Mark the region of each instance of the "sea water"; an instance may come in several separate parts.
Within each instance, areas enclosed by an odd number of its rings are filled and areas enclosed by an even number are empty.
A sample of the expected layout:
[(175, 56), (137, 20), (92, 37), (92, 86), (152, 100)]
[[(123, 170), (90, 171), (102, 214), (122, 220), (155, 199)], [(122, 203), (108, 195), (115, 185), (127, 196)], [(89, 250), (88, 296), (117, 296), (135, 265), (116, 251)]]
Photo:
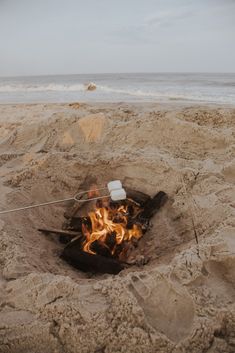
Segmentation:
[[(154, 102), (167, 102), (174, 101), (223, 104), (235, 104), (235, 73), (228, 74), (184, 73), (138, 73), (124, 74), (90, 74), (68, 75), (40, 76), (16, 77), (8, 77), (0, 78), (0, 103), (25, 103), (48, 102)], [(86, 91), (86, 84), (91, 82), (96, 83), (97, 89), (93, 91)]]

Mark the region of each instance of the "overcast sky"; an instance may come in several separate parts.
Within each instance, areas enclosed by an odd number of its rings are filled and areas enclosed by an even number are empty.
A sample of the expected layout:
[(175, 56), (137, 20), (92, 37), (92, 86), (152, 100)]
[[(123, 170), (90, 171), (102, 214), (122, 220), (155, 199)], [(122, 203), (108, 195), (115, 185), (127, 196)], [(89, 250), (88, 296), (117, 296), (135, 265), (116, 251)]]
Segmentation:
[(235, 0), (0, 0), (0, 76), (81, 73), (138, 72), (235, 72)]

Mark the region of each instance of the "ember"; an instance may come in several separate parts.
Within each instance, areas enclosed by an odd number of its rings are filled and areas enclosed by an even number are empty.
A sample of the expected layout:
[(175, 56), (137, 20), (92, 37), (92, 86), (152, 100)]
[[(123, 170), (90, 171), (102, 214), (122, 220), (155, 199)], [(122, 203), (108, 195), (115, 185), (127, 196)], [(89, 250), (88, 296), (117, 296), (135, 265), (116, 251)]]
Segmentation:
[(94, 210), (88, 212), (86, 217), (78, 216), (78, 208), (71, 215), (65, 214), (67, 219), (63, 226), (64, 230), (47, 230), (39, 229), (43, 232), (60, 234), (60, 238), (61, 242), (67, 243), (62, 253), (62, 257), (73, 266), (83, 271), (90, 272), (98, 272), (115, 274), (121, 271), (124, 267), (129, 254), (138, 241), (148, 229), (150, 219), (163, 204), (167, 197), (165, 193), (161, 191), (153, 198), (141, 192), (127, 189), (127, 199), (115, 202), (109, 199), (97, 200)]

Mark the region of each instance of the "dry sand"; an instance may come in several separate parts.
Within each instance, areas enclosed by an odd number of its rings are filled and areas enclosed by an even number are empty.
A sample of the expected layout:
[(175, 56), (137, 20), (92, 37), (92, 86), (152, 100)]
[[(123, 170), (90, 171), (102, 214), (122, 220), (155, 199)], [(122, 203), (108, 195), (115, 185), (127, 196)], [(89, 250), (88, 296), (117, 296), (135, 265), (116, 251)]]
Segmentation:
[[(98, 104), (94, 105), (76, 104), (37, 104), (33, 105), (0, 105), (0, 209), (9, 208), (71, 196), (89, 184), (93, 177), (100, 186), (113, 179), (121, 179), (125, 185), (153, 195), (161, 189), (169, 194), (170, 200), (153, 220), (153, 228), (140, 240), (140, 246), (151, 261), (145, 266), (134, 266), (116, 276), (106, 275), (92, 276), (73, 269), (58, 257), (62, 247), (56, 240), (36, 232), (38, 227), (61, 227), (65, 204), (0, 216), (0, 352), (44, 353), (49, 352), (109, 353), (172, 352), (218, 353), (235, 351), (235, 312), (234, 308), (235, 258), (234, 210), (235, 150), (234, 137), (235, 109), (223, 107), (181, 106), (150, 104)], [(193, 222), (198, 236), (198, 246), (195, 240)]]

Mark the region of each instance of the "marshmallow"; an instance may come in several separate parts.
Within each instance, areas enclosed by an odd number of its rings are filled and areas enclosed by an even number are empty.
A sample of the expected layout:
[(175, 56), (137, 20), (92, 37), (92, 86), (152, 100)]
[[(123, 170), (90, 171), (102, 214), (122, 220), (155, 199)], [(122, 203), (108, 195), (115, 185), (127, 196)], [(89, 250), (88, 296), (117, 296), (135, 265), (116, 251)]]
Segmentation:
[(122, 184), (120, 180), (114, 180), (116, 181), (112, 181), (107, 184), (107, 185), (109, 192), (114, 191), (112, 190), (117, 190), (122, 188)]
[(117, 201), (126, 199), (126, 193), (124, 189), (122, 188), (121, 188), (117, 190), (112, 190), (110, 193), (111, 198), (113, 201)]

